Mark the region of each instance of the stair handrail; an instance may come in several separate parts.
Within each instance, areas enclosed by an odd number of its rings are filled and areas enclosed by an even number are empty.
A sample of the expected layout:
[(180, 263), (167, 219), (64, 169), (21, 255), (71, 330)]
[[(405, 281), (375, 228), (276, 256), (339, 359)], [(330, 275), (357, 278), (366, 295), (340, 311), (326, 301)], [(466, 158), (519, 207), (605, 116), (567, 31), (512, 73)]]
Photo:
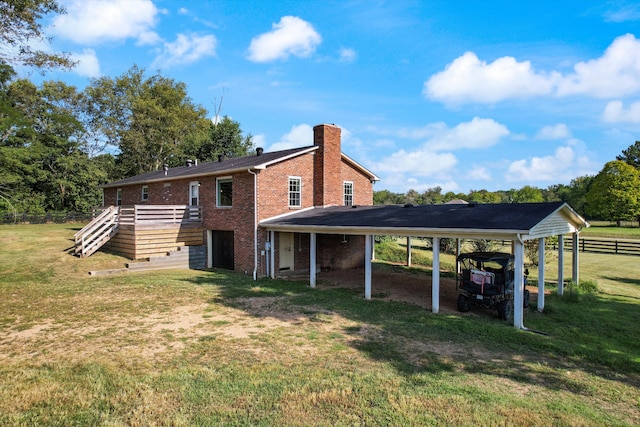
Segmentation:
[(74, 234), (74, 239), (76, 243), (78, 243), (79, 237), (93, 231), (92, 228), (102, 221), (105, 217), (111, 214), (114, 210), (118, 210), (118, 207), (114, 206), (110, 206), (103, 210), (99, 215), (94, 218), (86, 225), (80, 230)]

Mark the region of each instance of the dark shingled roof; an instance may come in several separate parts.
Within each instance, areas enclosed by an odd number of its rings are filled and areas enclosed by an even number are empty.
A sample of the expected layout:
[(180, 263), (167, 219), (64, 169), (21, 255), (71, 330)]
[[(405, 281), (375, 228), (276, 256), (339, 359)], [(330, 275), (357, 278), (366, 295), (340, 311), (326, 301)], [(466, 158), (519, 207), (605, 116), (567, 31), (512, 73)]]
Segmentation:
[(271, 152), (264, 152), (261, 156), (255, 155), (226, 159), (220, 162), (215, 161), (202, 163), (197, 165), (176, 167), (170, 168), (166, 175), (162, 171), (151, 172), (124, 179), (103, 185), (103, 188), (117, 187), (131, 185), (201, 176), (206, 175), (213, 175), (233, 172), (244, 169), (250, 169), (273, 163), (285, 158), (313, 150), (316, 146), (306, 146), (308, 147), (295, 148), (286, 150)]
[(563, 201), (544, 203), (500, 204), (450, 204), (405, 206), (399, 205), (377, 206), (337, 207), (317, 208), (278, 218), (263, 221), (259, 224), (265, 227), (274, 226), (278, 228), (289, 226), (293, 229), (307, 227), (352, 228), (374, 228), (389, 229), (393, 228), (487, 230), (529, 230), (548, 216), (564, 205)]

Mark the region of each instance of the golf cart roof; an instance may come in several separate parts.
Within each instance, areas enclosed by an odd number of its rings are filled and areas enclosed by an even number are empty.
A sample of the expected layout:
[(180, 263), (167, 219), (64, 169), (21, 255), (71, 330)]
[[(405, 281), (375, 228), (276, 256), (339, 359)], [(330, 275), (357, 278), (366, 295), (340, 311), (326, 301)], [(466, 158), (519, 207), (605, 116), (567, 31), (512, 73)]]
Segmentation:
[(474, 252), (470, 253), (464, 253), (460, 255), (457, 260), (461, 262), (468, 259), (478, 262), (495, 262), (502, 265), (505, 265), (514, 260), (514, 255), (508, 253), (500, 252)]

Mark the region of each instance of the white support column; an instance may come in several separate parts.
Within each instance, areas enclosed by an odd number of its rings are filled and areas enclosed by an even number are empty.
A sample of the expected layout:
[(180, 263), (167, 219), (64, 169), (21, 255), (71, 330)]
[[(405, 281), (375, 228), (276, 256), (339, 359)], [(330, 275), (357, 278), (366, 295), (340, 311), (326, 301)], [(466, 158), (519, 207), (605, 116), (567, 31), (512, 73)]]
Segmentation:
[(575, 284), (579, 284), (579, 232), (573, 232), (573, 255), (572, 253), (573, 258), (572, 269), (572, 279)]
[(316, 238), (317, 236), (315, 232), (311, 232), (310, 235), (310, 261), (309, 259), (310, 267), (310, 287), (315, 289), (316, 285)]
[(213, 268), (213, 234), (212, 230), (207, 230), (207, 268)]
[(365, 299), (369, 300), (371, 297), (372, 261), (373, 237), (372, 235), (366, 235), (365, 238)]
[(271, 278), (274, 279), (275, 277), (275, 231), (270, 231), (270, 261), (269, 259), (270, 265), (270, 270)]
[(410, 267), (412, 262), (412, 239), (410, 236), (406, 236), (406, 258), (407, 258), (406, 262), (408, 267)]
[(539, 312), (543, 312), (545, 301), (544, 292), (545, 286), (544, 284), (545, 280), (545, 238), (540, 238), (538, 241), (538, 288), (537, 309)]
[(519, 240), (517, 239), (513, 241), (514, 249), (514, 271), (514, 310), (513, 323), (516, 328), (520, 329), (524, 329), (523, 318), (523, 302), (524, 280), (524, 244)]
[(440, 238), (435, 237), (437, 238), (433, 238), (433, 245), (432, 243), (433, 251), (432, 276), (432, 312), (437, 314), (439, 311), (440, 282), (440, 259), (439, 255), (440, 247)]
[(564, 291), (564, 240), (563, 235), (558, 235), (558, 283), (557, 292), (559, 296), (562, 296)]

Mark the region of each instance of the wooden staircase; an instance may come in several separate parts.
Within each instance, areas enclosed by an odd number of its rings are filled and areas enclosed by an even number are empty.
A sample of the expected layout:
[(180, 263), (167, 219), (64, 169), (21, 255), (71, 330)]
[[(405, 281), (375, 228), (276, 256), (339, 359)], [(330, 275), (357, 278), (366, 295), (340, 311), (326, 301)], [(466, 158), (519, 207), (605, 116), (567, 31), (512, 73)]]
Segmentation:
[(111, 206), (97, 216), (93, 220), (74, 235), (75, 245), (74, 254), (80, 257), (87, 257), (94, 253), (111, 239), (118, 231), (118, 225), (119, 207)]

